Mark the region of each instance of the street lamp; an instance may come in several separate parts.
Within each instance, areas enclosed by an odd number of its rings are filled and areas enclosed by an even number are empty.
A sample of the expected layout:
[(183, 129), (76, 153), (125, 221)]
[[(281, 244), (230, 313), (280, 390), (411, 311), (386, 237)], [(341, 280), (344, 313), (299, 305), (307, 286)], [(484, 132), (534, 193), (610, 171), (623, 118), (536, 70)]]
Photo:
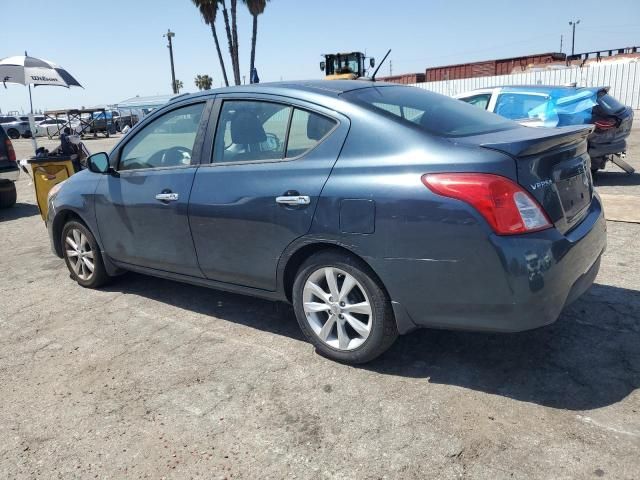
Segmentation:
[(176, 82), (174, 66), (173, 52), (172, 47), (172, 38), (175, 37), (175, 33), (170, 31), (170, 29), (168, 29), (167, 33), (162, 35), (168, 39), (168, 44), (167, 46), (169, 50), (172, 81), (172, 90), (174, 94), (178, 93)]
[(575, 45), (575, 33), (576, 25), (580, 23), (580, 20), (569, 21), (569, 25), (572, 26), (572, 51), (571, 53), (572, 57), (573, 57), (575, 53), (574, 49)]

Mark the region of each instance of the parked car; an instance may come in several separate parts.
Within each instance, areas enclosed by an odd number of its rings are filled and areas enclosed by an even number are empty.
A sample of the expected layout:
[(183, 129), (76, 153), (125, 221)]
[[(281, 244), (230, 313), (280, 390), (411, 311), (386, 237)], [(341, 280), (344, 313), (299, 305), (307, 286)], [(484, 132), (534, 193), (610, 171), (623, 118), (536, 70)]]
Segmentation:
[(607, 237), (600, 199), (594, 190), (588, 166), (587, 142), (592, 126), (532, 129), (453, 99), (412, 87), (366, 81), (314, 81), (241, 86), (178, 97), (140, 122), (110, 152), (91, 155), (86, 169), (52, 189), (49, 195), (47, 225), (54, 253), (64, 258), (74, 280), (84, 287), (96, 288), (125, 270), (292, 303), (301, 329), (321, 354), (340, 361), (355, 363), (367, 362), (385, 351), (398, 336), (419, 327), (515, 332), (554, 323), (563, 308), (587, 290), (596, 276)]
[(608, 93), (609, 87), (590, 87), (586, 88), (547, 86), (511, 86), (480, 89), (456, 95), (458, 99), (529, 126), (538, 127), (554, 127), (558, 126), (592, 124), (595, 128), (588, 140), (588, 149), (591, 160), (591, 169), (593, 173), (600, 169), (604, 169), (607, 160), (612, 160), (628, 172), (633, 174), (633, 169), (621, 159), (626, 155), (626, 141), (631, 131), (633, 119), (633, 110), (629, 107), (625, 106)]
[(13, 206), (16, 202), (16, 191), (15, 182), (19, 177), (20, 170), (16, 162), (16, 155), (11, 141), (4, 129), (0, 127), (0, 208), (5, 208)]
[(67, 123), (66, 119), (58, 118), (48, 118), (37, 123), (36, 124), (36, 137), (52, 137), (60, 134), (62, 130)]
[(28, 118), (27, 116), (2, 116), (0, 119), (0, 124), (10, 139), (19, 139), (20, 137), (29, 138), (31, 137), (31, 133)]

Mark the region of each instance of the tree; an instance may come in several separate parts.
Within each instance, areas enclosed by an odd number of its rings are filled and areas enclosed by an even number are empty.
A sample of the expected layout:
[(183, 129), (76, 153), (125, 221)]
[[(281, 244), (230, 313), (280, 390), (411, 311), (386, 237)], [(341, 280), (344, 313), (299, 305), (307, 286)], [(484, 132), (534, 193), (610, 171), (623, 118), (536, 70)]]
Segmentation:
[(210, 75), (204, 74), (206, 75), (197, 75), (195, 78), (194, 82), (196, 86), (199, 90), (207, 90), (211, 89), (213, 81), (212, 77), (208, 76)]
[(176, 91), (178, 94), (182, 88), (184, 88), (183, 82), (180, 80), (176, 79), (175, 81)]
[(243, 0), (253, 18), (252, 43), (251, 48), (250, 65), (249, 74), (251, 80), (253, 77), (253, 73), (255, 66), (255, 55), (257, 36), (258, 15), (261, 15), (264, 11), (266, 7), (266, 3), (270, 0)]
[(222, 6), (223, 16), (230, 54), (231, 59), (235, 85), (240, 85), (240, 79), (237, 43), (234, 43), (234, 31), (236, 40), (237, 40), (236, 16), (236, 8), (237, 0), (231, 0), (231, 7), (232, 9), (231, 22), (229, 16), (229, 12), (226, 4), (226, 0), (219, 0)]
[(216, 28), (215, 26), (215, 22), (218, 10), (220, 4), (220, 0), (192, 0), (192, 3), (199, 9), (205, 24), (209, 25), (213, 36), (222, 72), (225, 84), (227, 87), (229, 84), (226, 69), (220, 46)]

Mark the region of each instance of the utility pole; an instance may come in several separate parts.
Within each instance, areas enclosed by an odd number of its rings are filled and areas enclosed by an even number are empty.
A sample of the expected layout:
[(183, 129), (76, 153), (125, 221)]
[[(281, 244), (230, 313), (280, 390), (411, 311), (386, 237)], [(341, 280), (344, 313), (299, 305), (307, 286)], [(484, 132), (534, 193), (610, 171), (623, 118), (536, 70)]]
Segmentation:
[(168, 29), (167, 33), (162, 36), (168, 38), (168, 44), (167, 46), (169, 50), (172, 81), (172, 90), (174, 94), (178, 93), (176, 82), (174, 66), (173, 52), (172, 47), (172, 39), (175, 35), (175, 33), (170, 31), (170, 29)]
[(389, 76), (392, 76), (393, 75), (393, 71), (392, 60), (390, 60), (389, 63)]
[(572, 25), (572, 49), (571, 53), (572, 57), (573, 57), (575, 53), (575, 48), (574, 50), (575, 44), (575, 35), (576, 25), (580, 23), (580, 22), (579, 18), (576, 22), (576, 20), (568, 22), (571, 27)]
[(559, 52), (562, 53), (563, 47), (563, 36), (561, 33), (560, 44), (560, 48)]

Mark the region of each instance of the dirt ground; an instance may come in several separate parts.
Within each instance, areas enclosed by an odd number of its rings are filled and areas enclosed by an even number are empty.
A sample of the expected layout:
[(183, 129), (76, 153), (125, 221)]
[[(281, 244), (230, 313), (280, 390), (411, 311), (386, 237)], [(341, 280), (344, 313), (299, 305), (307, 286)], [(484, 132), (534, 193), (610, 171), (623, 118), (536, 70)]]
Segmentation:
[[(99, 292), (83, 289), (70, 280), (64, 263), (50, 252), (45, 228), (39, 217), (30, 180), (24, 174), (18, 182), (18, 206), (0, 213), (0, 478), (271, 478), (275, 479), (578, 478), (636, 479), (640, 477), (640, 233), (639, 224), (608, 222), (609, 243), (596, 284), (552, 325), (536, 331), (507, 335), (422, 330), (400, 338), (388, 353), (371, 364), (356, 369), (320, 358), (302, 337), (289, 306), (129, 273)], [(640, 174), (629, 178), (612, 167), (598, 179), (601, 192), (640, 195)], [(634, 131), (628, 162), (640, 168), (640, 129)], [(112, 140), (90, 140), (91, 151), (107, 149)], [(29, 147), (28, 141), (16, 141), (19, 158)]]

